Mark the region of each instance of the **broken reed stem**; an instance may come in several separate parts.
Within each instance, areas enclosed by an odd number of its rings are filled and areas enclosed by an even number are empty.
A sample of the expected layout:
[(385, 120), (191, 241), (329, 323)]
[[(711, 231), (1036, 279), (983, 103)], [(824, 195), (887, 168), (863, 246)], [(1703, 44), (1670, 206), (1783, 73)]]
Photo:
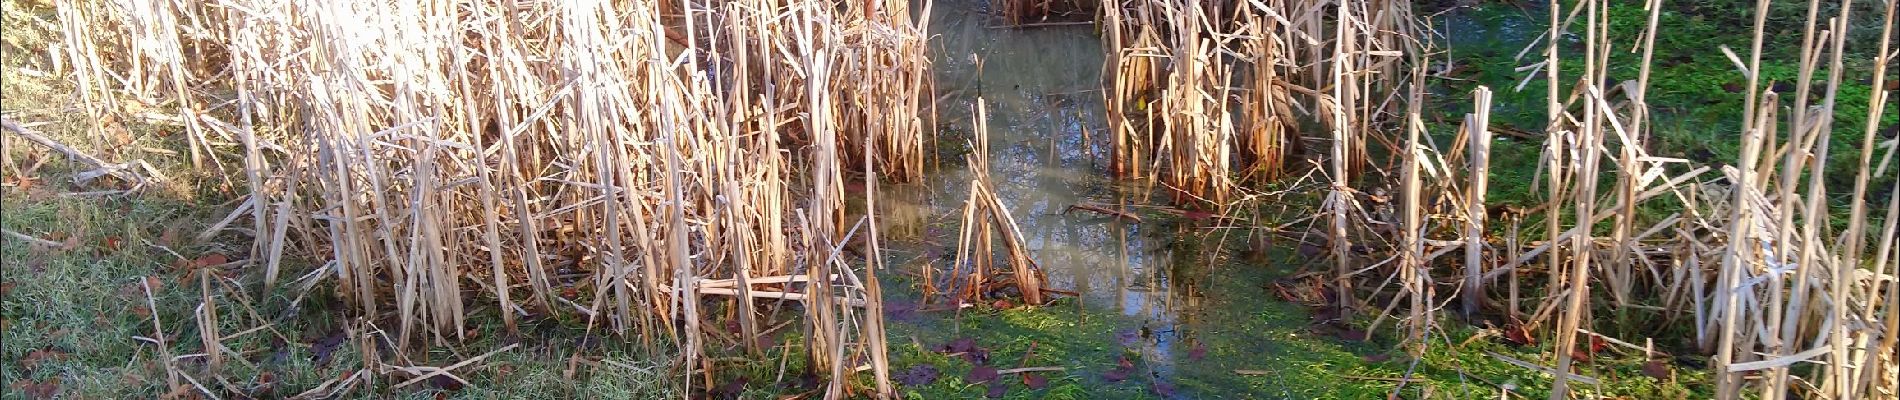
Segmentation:
[[(1331, 230), (1328, 238), (1335, 266), (1334, 289), (1341, 322), (1350, 323), (1357, 303), (1351, 279), (1352, 264), (1350, 252), (1350, 241), (1348, 237), (1349, 213), (1354, 203), (1346, 157), (1354, 137), (1350, 108), (1358, 106), (1358, 99), (1352, 90), (1357, 88), (1351, 54), (1355, 51), (1353, 38), (1347, 34), (1350, 23), (1336, 22), (1333, 37), (1335, 47), (1331, 55), (1331, 97), (1336, 105), (1329, 108), (1333, 137), (1329, 162), (1332, 184), (1327, 205), (1331, 219)], [(1351, 20), (1350, 7), (1338, 7), (1339, 21)]]
[[(1467, 159), (1469, 182), (1466, 194), (1466, 216), (1467, 224), (1464, 236), (1466, 274), (1461, 296), (1463, 313), (1468, 318), (1477, 318), (1485, 292), (1482, 284), (1486, 214), (1484, 206), (1488, 180), (1490, 135), (1489, 130), (1489, 110), (1491, 106), (1492, 93), (1488, 87), (1481, 86), (1473, 91), (1476, 112), (1466, 115), (1465, 125), (1468, 155)], [(1514, 305), (1510, 309), (1514, 313), (1516, 309)]]

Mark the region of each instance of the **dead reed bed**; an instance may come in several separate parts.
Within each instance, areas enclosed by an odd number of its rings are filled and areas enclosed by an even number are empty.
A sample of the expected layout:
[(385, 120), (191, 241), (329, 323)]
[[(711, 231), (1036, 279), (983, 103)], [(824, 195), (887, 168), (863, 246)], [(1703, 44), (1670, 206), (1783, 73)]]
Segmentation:
[[(1525, 83), (1542, 78), (1549, 88), (1542, 160), (1536, 167), (1544, 203), (1527, 209), (1487, 203), (1491, 95), (1483, 87), (1471, 95), (1477, 106), (1442, 148), (1419, 115), (1445, 99), (1425, 95), (1424, 66), (1435, 63), (1405, 4), (1367, 1), (1332, 3), (1255, 1), (1220, 11), (1203, 2), (1129, 2), (1106, 5), (1101, 16), (1109, 57), (1105, 96), (1114, 133), (1114, 174), (1158, 183), (1177, 200), (1232, 208), (1260, 195), (1246, 184), (1273, 180), (1302, 161), (1328, 181), (1329, 187), (1305, 186), (1326, 200), (1279, 227), (1311, 226), (1282, 233), (1325, 238), (1341, 322), (1363, 311), (1369, 332), (1388, 322), (1400, 325), (1404, 342), (1422, 351), (1447, 299), (1458, 298), (1460, 315), (1475, 324), (1494, 323), (1527, 341), (1549, 338), (1557, 347), (1542, 363), (1553, 378), (1552, 399), (1569, 398), (1578, 382), (1596, 382), (1574, 367), (1605, 343), (1639, 344), (1652, 337), (1613, 337), (1603, 331), (1630, 335), (1671, 334), (1653, 326), (1693, 325), (1693, 350), (1712, 357), (1723, 399), (1749, 390), (1767, 398), (1891, 398), (1900, 392), (1893, 381), (1896, 305), (1893, 204), (1881, 215), (1870, 194), (1894, 188), (1870, 188), (1895, 153), (1878, 134), (1888, 92), (1873, 90), (1865, 127), (1833, 123), (1850, 46), (1876, 46), (1870, 79), (1879, 88), (1892, 62), (1893, 3), (1888, 1), (1879, 43), (1849, 43), (1851, 3), (1835, 7), (1809, 1), (1806, 30), (1796, 40), (1803, 57), (1794, 93), (1778, 93), (1758, 76), (1769, 1), (1758, 2), (1754, 44), (1744, 57), (1721, 47), (1747, 85), (1744, 116), (1734, 129), (1743, 151), (1737, 160), (1693, 160), (1650, 153), (1651, 107), (1646, 98), (1662, 2), (1643, 3), (1649, 18), (1636, 43), (1612, 43), (1608, 1), (1548, 4), (1550, 31), (1532, 46), (1544, 56), (1525, 68)], [(1829, 187), (1828, 164), (1857, 162), (1852, 187)], [(1829, 160), (1829, 146), (1856, 146), (1859, 160)], [(1611, 84), (1609, 70), (1634, 66), (1637, 78)], [(1836, 129), (1855, 129), (1860, 143), (1830, 143)], [(1665, 205), (1669, 215), (1641, 214), (1644, 205)], [(1630, 345), (1654, 357), (1664, 357), (1652, 346)], [(1542, 228), (1520, 229), (1524, 221), (1542, 222)], [(1303, 142), (1327, 145), (1305, 153)], [(1844, 213), (1844, 227), (1829, 220)]]
[[(175, 112), (207, 167), (239, 169), (250, 194), (233, 216), (256, 241), (246, 263), (260, 269), (265, 286), (282, 283), (286, 259), (304, 258), (323, 265), (299, 283), (330, 279), (360, 317), (385, 323), (401, 349), (458, 342), (469, 334), (471, 314), (494, 311), (512, 331), (518, 318), (568, 313), (653, 349), (677, 352), (686, 370), (710, 374), (708, 322), (736, 319), (744, 330), (737, 342), (756, 353), (768, 305), (802, 301), (812, 369), (832, 376), (829, 398), (846, 395), (846, 376), (860, 370), (853, 360), (872, 360), (878, 395), (889, 396), (874, 265), (840, 250), (856, 236), (877, 236), (866, 216), (847, 216), (843, 207), (846, 175), (862, 176), (872, 188), (880, 177), (908, 181), (922, 175), (929, 61), (924, 57), (925, 27), (905, 1), (834, 2), (745, 0), (723, 2), (599, 1), (500, 3), (445, 0), (298, 2), (236, 0), (202, 3), (139, 0), (119, 3), (59, 2), (67, 39), (63, 58), (86, 100), (117, 89), (143, 96), (153, 107)], [(103, 100), (88, 100), (87, 112), (114, 112)]]

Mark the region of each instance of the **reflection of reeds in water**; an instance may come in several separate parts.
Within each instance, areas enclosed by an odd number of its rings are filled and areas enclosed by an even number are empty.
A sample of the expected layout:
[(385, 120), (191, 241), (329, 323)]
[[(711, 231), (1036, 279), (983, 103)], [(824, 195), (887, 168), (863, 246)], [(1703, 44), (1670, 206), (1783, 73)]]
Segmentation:
[[(363, 317), (393, 319), (399, 348), (464, 339), (469, 312), (478, 301), (496, 305), (510, 331), (520, 315), (573, 314), (648, 344), (670, 338), (692, 369), (711, 365), (698, 355), (710, 295), (729, 296), (749, 349), (761, 330), (754, 298), (805, 300), (814, 364), (834, 377), (831, 396), (842, 395), (847, 356), (870, 351), (880, 393), (888, 394), (874, 276), (866, 275), (838, 250), (851, 235), (875, 235), (843, 220), (843, 177), (848, 167), (910, 181), (921, 175), (924, 150), (922, 110), (927, 77), (923, 32), (905, 2), (734, 1), (711, 6), (656, 1), (499, 4), (441, 1), (247, 2), (221, 9), (146, 1), (125, 3), (140, 14), (61, 5), (75, 59), (84, 65), (81, 95), (100, 95), (99, 54), (134, 56), (131, 91), (172, 95), (183, 120), (210, 133), (190, 135), (241, 141), (251, 197), (244, 210), (254, 223), (256, 261), (272, 284), (285, 258), (329, 260), (340, 290)], [(228, 76), (229, 90), (180, 90), (212, 76)], [(130, 28), (131, 36), (86, 35), (89, 23)], [(555, 272), (582, 271), (591, 279), (568, 280)], [(229, 60), (215, 69), (199, 61), (206, 58)], [(182, 44), (200, 53), (187, 60)], [(192, 24), (189, 36), (174, 27)]]
[(1404, 56), (1415, 51), (1408, 5), (1401, 2), (1349, 2), (1334, 8), (1321, 3), (1277, 0), (1219, 6), (1197, 1), (1112, 3), (1104, 6), (1103, 17), (1111, 80), (1106, 96), (1114, 146), (1112, 169), (1120, 177), (1152, 179), (1169, 188), (1175, 200), (1227, 206), (1241, 181), (1266, 182), (1280, 177), (1302, 148), (1301, 126), (1323, 126), (1331, 130), (1329, 169), (1334, 188), (1326, 202), (1331, 224), (1328, 235), (1337, 268), (1335, 292), (1351, 294), (1349, 233), (1357, 204), (1351, 182), (1367, 161), (1365, 144), (1393, 104), (1394, 88), (1403, 82)]

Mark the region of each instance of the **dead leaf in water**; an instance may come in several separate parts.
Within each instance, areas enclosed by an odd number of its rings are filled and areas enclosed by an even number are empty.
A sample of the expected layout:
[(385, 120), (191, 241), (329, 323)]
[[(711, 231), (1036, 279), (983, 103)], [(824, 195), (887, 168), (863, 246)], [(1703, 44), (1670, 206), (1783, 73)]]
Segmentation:
[(1342, 340), (1354, 342), (1362, 342), (1368, 340), (1368, 333), (1364, 331), (1353, 329), (1346, 329), (1338, 332), (1336, 336)]
[(955, 339), (940, 347), (939, 352), (946, 353), (959, 353), (971, 351), (977, 348), (973, 338), (964, 337)]
[(29, 399), (51, 399), (58, 395), (60, 390), (61, 382), (59, 378), (55, 377), (42, 381), (36, 381), (24, 379), (13, 382), (9, 387), (15, 391), (22, 394)]
[(1151, 387), (1151, 391), (1155, 394), (1164, 397), (1170, 397), (1174, 396), (1176, 390), (1174, 385), (1166, 382), (1156, 381)]
[(986, 366), (975, 366), (969, 373), (967, 377), (969, 382), (988, 382), (994, 380), (998, 377), (998, 371), (994, 367)]
[(1022, 380), (1025, 386), (1032, 390), (1038, 390), (1048, 386), (1048, 379), (1038, 374), (1026, 373), (1022, 375)]
[(1117, 332), (1117, 339), (1120, 344), (1124, 346), (1132, 346), (1141, 340), (1141, 336), (1139, 331), (1131, 328), (1120, 331)]
[(986, 397), (991, 398), (1003, 398), (1007, 393), (1007, 384), (1002, 381), (997, 381), (989, 385), (986, 393)]
[(928, 385), (935, 382), (940, 376), (940, 372), (935, 366), (927, 364), (923, 364), (912, 367), (904, 372), (899, 372), (895, 378), (901, 384), (908, 386), (921, 386)]
[(1666, 381), (1672, 376), (1672, 372), (1669, 366), (1665, 363), (1659, 360), (1650, 360), (1645, 363), (1642, 369), (1643, 373), (1648, 376), (1661, 381)]

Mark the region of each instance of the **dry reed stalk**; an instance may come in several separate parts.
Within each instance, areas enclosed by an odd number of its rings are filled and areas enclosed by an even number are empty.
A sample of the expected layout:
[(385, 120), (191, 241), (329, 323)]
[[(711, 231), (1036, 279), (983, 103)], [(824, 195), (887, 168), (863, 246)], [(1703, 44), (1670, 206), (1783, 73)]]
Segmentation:
[[(1900, 343), (1900, 318), (1890, 317), (1896, 312), (1900, 312), (1900, 279), (1888, 278), (1884, 306), (1889, 317), (1885, 318), (1884, 335), (1868, 356), (1868, 362), (1863, 364), (1862, 384), (1871, 392), (1884, 389), (1887, 396), (1900, 395), (1900, 378), (1895, 377), (1900, 371), (1900, 357), (1892, 354)], [(1890, 196), (1884, 221), (1885, 227), (1872, 260), (1876, 266), (1887, 265), (1885, 275), (1891, 277), (1900, 276), (1900, 259), (1896, 259), (1894, 249), (1896, 245), (1897, 229), (1900, 225), (1900, 196)], [(1869, 308), (1879, 303), (1880, 286), (1870, 284)], [(1896, 187), (1896, 192), (1900, 192), (1900, 187)], [(1884, 352), (1886, 359), (1881, 361)]]
[(1428, 162), (1420, 159), (1424, 151), (1419, 141), (1424, 129), (1419, 110), (1424, 108), (1422, 90), (1419, 86), (1413, 86), (1410, 104), (1407, 108), (1407, 134), (1406, 145), (1401, 156), (1402, 168), (1401, 206), (1402, 220), (1399, 227), (1401, 234), (1399, 276), (1405, 287), (1402, 295), (1411, 300), (1410, 314), (1405, 323), (1407, 330), (1406, 342), (1413, 357), (1422, 357), (1426, 346), (1425, 337), (1431, 326), (1429, 315), (1432, 302), (1429, 292), (1430, 270), (1424, 255), (1422, 237), (1426, 228), (1421, 220), (1421, 164)]
[(210, 373), (216, 374), (223, 368), (224, 358), (223, 347), (219, 332), (219, 320), (217, 312), (217, 304), (213, 300), (211, 294), (211, 270), (198, 270), (201, 295), (199, 304), (194, 313), (195, 318), (200, 334), (200, 339)]
[[(1461, 296), (1463, 314), (1468, 318), (1475, 318), (1480, 310), (1484, 295), (1483, 280), (1486, 213), (1484, 207), (1488, 181), (1490, 137), (1489, 125), (1492, 94), (1488, 87), (1481, 86), (1473, 91), (1476, 112), (1466, 115), (1465, 126), (1469, 183), (1465, 196), (1466, 211), (1464, 216), (1467, 222), (1463, 239), (1465, 251), (1465, 276)], [(1516, 313), (1515, 298), (1513, 294), (1509, 313)], [(1515, 276), (1511, 281), (1515, 285)]]
[[(1550, 396), (1551, 400), (1560, 400), (1569, 398), (1567, 383), (1577, 345), (1577, 331), (1584, 328), (1584, 316), (1588, 311), (1586, 301), (1589, 290), (1588, 276), (1595, 247), (1590, 228), (1593, 224), (1596, 205), (1598, 180), (1591, 178), (1597, 176), (1606, 130), (1602, 121), (1603, 116), (1614, 111), (1599, 106), (1602, 95), (1599, 86), (1603, 81), (1600, 77), (1609, 67), (1597, 49), (1607, 46), (1607, 25), (1599, 26), (1599, 18), (1607, 21), (1606, 10), (1601, 8), (1598, 2), (1592, 0), (1581, 3), (1586, 9), (1586, 30), (1583, 69), (1586, 76), (1581, 86), (1588, 91), (1578, 143), (1580, 147), (1576, 152), (1582, 161), (1576, 173), (1581, 179), (1575, 199), (1575, 226), (1582, 228), (1582, 234), (1572, 237), (1573, 263), (1569, 272), (1568, 293), (1564, 314), (1556, 332), (1557, 370), (1561, 372), (1555, 378)], [(1553, 211), (1547, 218), (1555, 219), (1558, 215)]]
[[(1616, 189), (1622, 207), (1617, 212), (1613, 227), (1612, 238), (1617, 243), (1611, 255), (1617, 275), (1613, 281), (1615, 298), (1621, 304), (1629, 304), (1634, 283), (1629, 260), (1641, 244), (1631, 238), (1636, 218), (1636, 195), (1645, 173), (1639, 158), (1643, 150), (1641, 141), (1649, 135), (1644, 129), (1649, 115), (1646, 93), (1652, 65), (1656, 32), (1663, 4), (1663, 0), (1649, 0), (1643, 5), (1649, 12), (1640, 48), (1642, 53), (1636, 86), (1631, 95), (1629, 132), (1619, 137), (1620, 157), (1618, 161), (1619, 182)], [(1627, 314), (1619, 313), (1619, 318), (1626, 318)]]
[(1261, 12), (1244, 12), (1240, 15), (1243, 22), (1238, 31), (1245, 34), (1239, 43), (1242, 54), (1259, 55), (1244, 68), (1235, 68), (1246, 72), (1247, 86), (1253, 90), (1246, 91), (1239, 106), (1243, 115), (1239, 134), (1237, 138), (1239, 154), (1244, 160), (1242, 175), (1255, 182), (1268, 182), (1279, 178), (1287, 166), (1287, 159), (1299, 152), (1300, 142), (1297, 137), (1297, 123), (1291, 91), (1281, 85), (1284, 66), (1278, 64), (1287, 56), (1280, 43), (1282, 39), (1271, 33), (1287, 29), (1280, 19), (1267, 17)]
[[(1850, 202), (1849, 225), (1843, 235), (1845, 242), (1841, 264), (1851, 267), (1862, 265), (1863, 242), (1868, 237), (1866, 196), (1870, 179), (1872, 155), (1877, 151), (1875, 145), (1878, 126), (1886, 107), (1888, 91), (1872, 90), (1868, 101), (1869, 107), (1857, 173)], [(1861, 375), (1844, 394), (1849, 399), (1872, 393), (1877, 386), (1873, 372), (1880, 369), (1880, 353), (1883, 347), (1866, 347), (1878, 340), (1888, 341), (1887, 349), (1892, 349), (1891, 339), (1900, 334), (1890, 323), (1882, 340), (1869, 335), (1861, 335), (1858, 340), (1856, 365), (1861, 369)], [(1894, 18), (1897, 2), (1889, 1), (1883, 14), (1881, 40), (1873, 61), (1872, 88), (1884, 88), (1894, 26)], [(1881, 295), (1877, 280), (1864, 294), (1868, 306), (1863, 308), (1858, 318), (1865, 321), (1874, 321)], [(1873, 258), (1874, 273), (1879, 274), (1885, 258), (1884, 253)], [(1889, 306), (1886, 318), (1890, 321), (1900, 317), (1892, 314), (1900, 311), (1900, 307)], [(1895, 206), (1890, 204), (1886, 220), (1889, 228), (1895, 223), (1893, 213)], [(1891, 244), (1882, 241), (1880, 254)]]
[(176, 369), (175, 360), (171, 353), (167, 338), (160, 315), (157, 311), (152, 285), (156, 278), (145, 277), (140, 279), (139, 283), (145, 297), (147, 310), (153, 310), (151, 315), (154, 341), (158, 348), (158, 352), (167, 377), (167, 387), (174, 389), (178, 387), (181, 373)]

